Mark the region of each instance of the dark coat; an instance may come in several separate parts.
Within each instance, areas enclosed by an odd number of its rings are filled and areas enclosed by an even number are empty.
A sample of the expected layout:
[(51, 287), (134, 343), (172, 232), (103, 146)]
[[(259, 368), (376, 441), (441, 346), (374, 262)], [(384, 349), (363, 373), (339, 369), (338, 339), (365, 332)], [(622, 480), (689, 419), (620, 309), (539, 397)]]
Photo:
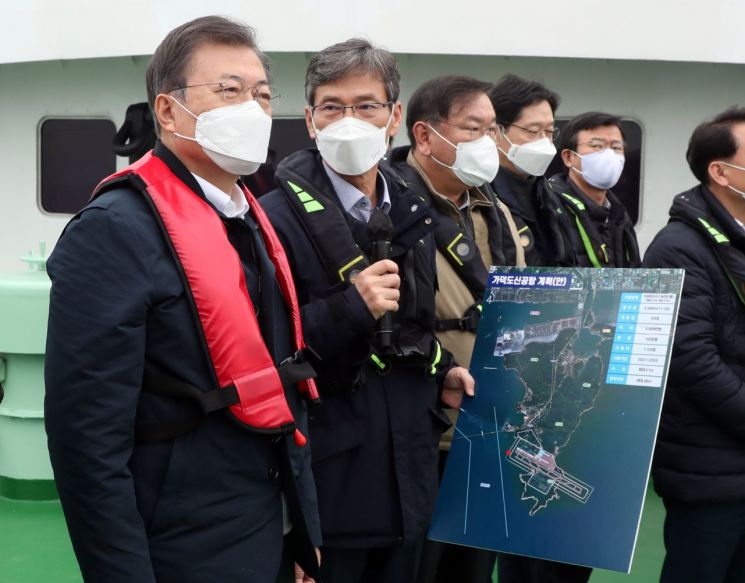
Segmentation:
[[(306, 340), (324, 359), (323, 373), (317, 378), (324, 403), (311, 414), (309, 423), (314, 473), (317, 485), (324, 544), (329, 547), (373, 547), (413, 541), (424, 534), (432, 512), (438, 485), (437, 468), (439, 435), (450, 424), (440, 407), (437, 381), (424, 373), (422, 362), (408, 367), (394, 363), (389, 373), (380, 376), (366, 361), (370, 350), (369, 338), (376, 322), (355, 287), (332, 280), (317, 249), (288, 200), (286, 194), (278, 190), (260, 199), (283, 243), (294, 271)], [(435, 283), (434, 248), (428, 209), (418, 197), (406, 189), (390, 169), (382, 168), (392, 201), (389, 215), (394, 223), (393, 258), (399, 265), (402, 278), (400, 307), (394, 318), (403, 335), (424, 345), (431, 344), (433, 336)], [(279, 184), (287, 168), (313, 185), (316, 191), (341, 206), (316, 151), (310, 150), (295, 153), (280, 165), (276, 179)], [(346, 214), (348, 224), (362, 250), (366, 250), (365, 225)], [(409, 224), (401, 233), (395, 225)]]
[(503, 167), (490, 184), (491, 188), (510, 210), (517, 227), (525, 254), (526, 264), (530, 266), (575, 266), (575, 258), (572, 249), (571, 234), (568, 221), (560, 202), (544, 177), (531, 178), (526, 184), (530, 192), (530, 200), (523, 200), (524, 195), (517, 194), (511, 185), (511, 180), (520, 180), (516, 175), (511, 175)]
[[(321, 544), (308, 448), (301, 450), (288, 439), (250, 432), (219, 411), (208, 416), (192, 431), (169, 440), (143, 446), (135, 442), (135, 423), (162, 423), (193, 413), (193, 404), (140, 391), (145, 361), (186, 382), (211, 390), (211, 376), (184, 286), (159, 227), (143, 196), (127, 185), (100, 195), (71, 221), (47, 264), (52, 286), (47, 346), (45, 415), (51, 461), (74, 548), (86, 581), (115, 583), (244, 581), (273, 582), (282, 552), (282, 480), (291, 506), (303, 505), (304, 516), (294, 514), (295, 533), (306, 546), (310, 544), (302, 526), (306, 521), (313, 545)], [(193, 191), (205, 197), (193, 177), (161, 143), (154, 150)], [(288, 397), (301, 429), (305, 423), (305, 407), (295, 390), (288, 390)], [(246, 226), (238, 219), (225, 221), (229, 231), (237, 232)], [(289, 448), (295, 481), (284, 471)], [(296, 484), (300, 497), (292, 495), (291, 483)], [(247, 269), (249, 288), (254, 274)]]
[[(620, 199), (610, 189), (606, 194), (610, 207), (600, 206), (588, 197), (564, 174), (557, 174), (549, 179), (548, 186), (552, 189), (563, 208), (565, 218), (569, 219), (569, 234), (568, 245), (573, 255), (572, 264), (581, 267), (640, 267), (641, 259), (633, 223)], [(574, 213), (578, 213), (588, 241), (584, 241), (577, 224), (577, 219)], [(588, 243), (599, 264), (594, 264), (588, 251)], [(567, 195), (585, 207), (580, 211)]]
[[(643, 266), (684, 268), (686, 272), (667, 387), (653, 465), (654, 487), (661, 496), (684, 501), (744, 501), (745, 494), (745, 307), (738, 298), (732, 284), (717, 258), (711, 238), (699, 228), (677, 218), (695, 208), (693, 222), (700, 217), (718, 226), (730, 240), (741, 266), (745, 268), (745, 234), (707, 188), (699, 186), (676, 197), (671, 210), (671, 221), (658, 234), (645, 254)], [(739, 277), (745, 276), (743, 268)]]

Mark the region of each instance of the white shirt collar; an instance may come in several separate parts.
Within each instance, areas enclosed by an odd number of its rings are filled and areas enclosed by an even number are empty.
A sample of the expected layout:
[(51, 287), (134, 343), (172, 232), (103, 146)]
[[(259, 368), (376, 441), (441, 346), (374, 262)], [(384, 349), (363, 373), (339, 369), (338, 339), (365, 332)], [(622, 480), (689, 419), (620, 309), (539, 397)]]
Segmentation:
[(194, 177), (203, 191), (208, 201), (222, 214), (228, 218), (244, 218), (249, 210), (249, 205), (243, 192), (236, 183), (233, 187), (232, 195), (229, 195), (218, 188), (211, 183), (197, 175), (193, 174)]

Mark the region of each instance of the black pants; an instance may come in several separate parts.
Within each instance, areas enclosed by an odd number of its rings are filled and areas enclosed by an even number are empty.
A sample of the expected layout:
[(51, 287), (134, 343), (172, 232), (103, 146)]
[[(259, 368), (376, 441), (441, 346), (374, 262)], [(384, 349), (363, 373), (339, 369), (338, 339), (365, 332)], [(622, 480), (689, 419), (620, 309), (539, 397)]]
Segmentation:
[(421, 541), (413, 544), (378, 548), (354, 549), (322, 548), (321, 555), (321, 572), (323, 583), (415, 583), (421, 552)]
[(498, 583), (586, 583), (589, 579), (592, 572), (591, 568), (555, 562), (520, 556), (516, 555), (500, 554), (498, 560)]
[(424, 543), (418, 583), (491, 583), (497, 555), (497, 552), (428, 540)]
[[(421, 561), (417, 583), (491, 583), (497, 555), (497, 552), (435, 541), (425, 540), (423, 547)], [(438, 465), (440, 480), (442, 479), (449, 452), (441, 449), (439, 456)]]
[(664, 524), (664, 539), (666, 554), (660, 579), (661, 583), (686, 583), (690, 582), (723, 583), (741, 583), (745, 581), (745, 502), (693, 504), (663, 499), (667, 513)]
[(285, 538), (279, 572), (275, 583), (295, 583), (294, 572), (294, 563), (286, 535)]

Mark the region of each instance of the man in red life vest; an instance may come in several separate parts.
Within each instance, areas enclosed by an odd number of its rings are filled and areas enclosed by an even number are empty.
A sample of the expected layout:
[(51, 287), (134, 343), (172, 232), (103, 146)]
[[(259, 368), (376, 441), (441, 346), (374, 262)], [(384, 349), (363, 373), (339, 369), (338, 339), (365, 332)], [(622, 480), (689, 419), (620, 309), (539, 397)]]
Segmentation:
[(156, 50), (147, 71), (148, 96), (160, 138), (151, 154), (99, 184), (92, 201), (70, 222), (48, 264), (52, 285), (47, 351), (45, 414), (51, 460), (72, 541), (85, 581), (115, 583), (272, 581), (292, 579), (293, 560), (311, 575), (317, 574), (320, 532), (307, 436), (305, 406), (299, 393), (317, 397), (304, 346), (295, 291), (284, 251), (261, 209), (237, 177), (253, 173), (266, 158), (273, 100), (265, 61), (248, 26), (218, 17), (202, 17), (172, 30)]

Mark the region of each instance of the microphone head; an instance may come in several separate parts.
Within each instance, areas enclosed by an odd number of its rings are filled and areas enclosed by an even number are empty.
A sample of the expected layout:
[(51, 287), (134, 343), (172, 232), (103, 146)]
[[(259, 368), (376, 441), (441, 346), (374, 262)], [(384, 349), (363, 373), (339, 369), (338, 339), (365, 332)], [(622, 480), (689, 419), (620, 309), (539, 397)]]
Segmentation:
[(367, 224), (367, 235), (369, 240), (374, 241), (381, 241), (379, 240), (389, 241), (392, 239), (393, 229), (393, 224), (389, 216), (381, 208), (375, 208), (372, 212), (369, 220)]

